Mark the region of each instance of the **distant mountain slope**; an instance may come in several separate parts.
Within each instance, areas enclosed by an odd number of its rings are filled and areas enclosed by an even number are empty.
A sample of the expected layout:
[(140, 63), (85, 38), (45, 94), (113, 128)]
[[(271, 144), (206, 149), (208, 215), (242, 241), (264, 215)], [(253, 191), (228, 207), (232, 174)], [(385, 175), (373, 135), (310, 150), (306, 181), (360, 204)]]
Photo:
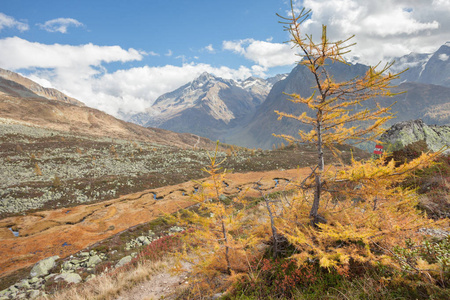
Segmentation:
[(412, 53), (396, 59), (392, 70), (398, 72), (410, 68), (401, 75), (400, 82), (417, 82), (444, 86), (450, 88), (450, 42), (447, 42), (439, 48), (436, 52), (424, 54)]
[(169, 93), (160, 96), (153, 104), (149, 112), (136, 114), (128, 120), (146, 126), (162, 128), (179, 132), (189, 132), (215, 139), (220, 138), (224, 132), (241, 125), (251, 118), (257, 107), (264, 101), (272, 86), (272, 82), (277, 81), (277, 78), (266, 80), (254, 77), (239, 82), (220, 78), (205, 72), (193, 81)]
[[(40, 89), (34, 86), (35, 91), (28, 89), (34, 83), (12, 72), (3, 70), (2, 74), (6, 74), (15, 81), (0, 77), (0, 128), (2, 123), (15, 123), (81, 134), (151, 142), (162, 145), (168, 145), (180, 147), (193, 147), (213, 149), (214, 145), (213, 141), (188, 133), (182, 134), (156, 128), (147, 128), (123, 121), (96, 109), (90, 108), (71, 98), (64, 98), (64, 94), (56, 90)], [(37, 93), (50, 97), (52, 95), (63, 100), (49, 99)], [(23, 82), (26, 86), (19, 83)]]
[[(35, 82), (20, 75), (14, 72), (0, 68), (0, 92), (8, 94), (12, 91), (13, 95), (28, 98), (36, 95), (50, 100), (55, 100), (80, 106), (85, 106), (82, 102), (76, 99), (72, 98), (57, 90), (52, 88), (45, 88)], [(7, 81), (11, 81), (22, 86), (22, 88), (16, 86), (17, 89), (11, 91), (7, 86), (11, 86), (11, 83)], [(20, 92), (17, 94), (18, 91), (22, 91)]]
[[(275, 84), (264, 103), (258, 107), (251, 121), (239, 130), (230, 131), (223, 141), (249, 147), (271, 148), (273, 144), (277, 144), (284, 141), (275, 137), (271, 134), (289, 134), (295, 137), (299, 129), (309, 129), (297, 122), (285, 118), (280, 121), (277, 120), (277, 114), (273, 112), (277, 110), (299, 115), (308, 109), (305, 105), (295, 104), (287, 100), (286, 94), (296, 93), (306, 97), (310, 96), (313, 91), (314, 82), (310, 72), (304, 65), (297, 65), (286, 79)], [(394, 92), (408, 91), (407, 92), (388, 99), (377, 99), (384, 107), (396, 102), (391, 111), (397, 112), (397, 117), (394, 122), (420, 118), (424, 119), (428, 124), (445, 124), (450, 123), (450, 88), (442, 86), (411, 82), (406, 82), (395, 88)], [(350, 65), (336, 63), (328, 65), (329, 71), (336, 81), (348, 80), (354, 77), (363, 75), (368, 67), (360, 64)], [(371, 101), (366, 104), (370, 107), (374, 107), (376, 103)]]

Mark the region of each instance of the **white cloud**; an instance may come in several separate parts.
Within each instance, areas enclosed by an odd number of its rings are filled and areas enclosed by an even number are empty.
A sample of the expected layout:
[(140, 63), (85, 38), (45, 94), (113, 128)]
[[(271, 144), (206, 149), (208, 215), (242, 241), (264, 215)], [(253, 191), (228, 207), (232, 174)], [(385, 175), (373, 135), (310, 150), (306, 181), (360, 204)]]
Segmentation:
[(12, 17), (4, 14), (0, 12), (0, 31), (4, 28), (8, 27), (12, 28), (16, 28), (20, 31), (22, 32), (28, 30), (29, 28), (28, 24), (16, 20)]
[(180, 66), (167, 65), (159, 67), (151, 67), (147, 66), (116, 71), (109, 74), (102, 64), (112, 62), (123, 62), (141, 60), (144, 54), (133, 49), (125, 50), (117, 46), (99, 46), (91, 44), (76, 46), (54, 44), (50, 45), (34, 43), (15, 37), (0, 40), (0, 67), (14, 71), (19, 70), (31, 79), (46, 87), (52, 87), (80, 100), (89, 106), (99, 109), (116, 116), (139, 112), (151, 106), (158, 96), (174, 90), (199, 76), (203, 72), (208, 72), (220, 77), (231, 79), (244, 79), (253, 75), (260, 75), (264, 73), (264, 68), (257, 66), (250, 68), (242, 66), (237, 69), (233, 69), (226, 67), (214, 67), (208, 64), (196, 63), (184, 64)]
[(204, 50), (208, 51), (206, 52), (214, 53), (215, 51), (215, 50), (212, 45), (212, 44), (207, 45), (209, 46), (204, 47)]
[(352, 42), (358, 43), (352, 49), (351, 55), (359, 58), (360, 62), (374, 64), (393, 57), (399, 57), (412, 52), (425, 53), (434, 51), (447, 40), (450, 35), (450, 0), (435, 0), (431, 1), (415, 0), (384, 0), (370, 1), (348, 0), (296, 0), (296, 7), (303, 6), (312, 10), (312, 17), (303, 24), (304, 33), (313, 34), (313, 38), (320, 38), (323, 24), (327, 25), (328, 38), (333, 41), (342, 40), (352, 35), (356, 35)]
[(76, 46), (56, 44), (50, 45), (27, 41), (18, 37), (13, 37), (0, 40), (0, 65), (6, 69), (35, 68), (82, 68), (92, 66), (100, 66), (104, 61), (105, 63), (118, 61), (123, 62), (138, 60), (143, 59), (143, 53), (131, 48), (126, 50), (118, 46), (101, 46), (90, 44)]
[(450, 58), (449, 57), (447, 54), (443, 53), (439, 55), (438, 58), (442, 61), (446, 61)]
[(37, 24), (40, 28), (45, 30), (49, 32), (54, 32), (67, 33), (67, 29), (69, 26), (73, 26), (78, 27), (83, 26), (83, 24), (75, 19), (69, 18), (56, 18), (58, 19), (54, 19), (47, 21), (43, 24)]
[(233, 41), (223, 41), (223, 49), (232, 51), (239, 54), (256, 63), (265, 69), (278, 66), (285, 66), (294, 64), (298, 59), (295, 55), (296, 52), (288, 44), (274, 43), (263, 41), (259, 41), (252, 39), (243, 39), (245, 40)]
[(169, 49), (165, 55), (164, 53), (164, 55), (169, 57), (173, 55), (173, 54), (172, 50)]

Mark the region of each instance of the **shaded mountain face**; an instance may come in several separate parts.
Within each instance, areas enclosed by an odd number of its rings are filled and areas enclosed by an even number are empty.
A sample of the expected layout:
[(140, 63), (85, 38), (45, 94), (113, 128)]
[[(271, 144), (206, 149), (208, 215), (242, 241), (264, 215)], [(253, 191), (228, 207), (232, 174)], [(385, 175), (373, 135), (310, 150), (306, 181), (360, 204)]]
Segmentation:
[(399, 58), (395, 59), (396, 62), (392, 70), (398, 72), (410, 68), (402, 74), (400, 80), (402, 82), (408, 81), (409, 82), (417, 82), (444, 86), (450, 88), (450, 42), (448, 42), (443, 45), (434, 53), (424, 54), (412, 53)]
[[(303, 127), (299, 127), (299, 123), (285, 118), (277, 121), (278, 115), (273, 111), (277, 110), (289, 113), (300, 114), (308, 109), (306, 105), (292, 103), (286, 94), (299, 94), (304, 97), (308, 97), (313, 93), (314, 79), (307, 67), (303, 65), (297, 65), (285, 79), (275, 83), (266, 100), (257, 109), (253, 117), (241, 130), (232, 132), (224, 138), (224, 142), (236, 144), (249, 147), (259, 147), (268, 149), (284, 140), (275, 137), (271, 134), (288, 134), (296, 136), (299, 128), (306, 129)], [(363, 75), (366, 71), (368, 67), (360, 64), (352, 65), (348, 65), (335, 63), (329, 65), (330, 72), (337, 81), (349, 80), (354, 77)]]
[[(259, 147), (268, 149), (284, 141), (284, 140), (273, 136), (273, 134), (286, 134), (298, 137), (298, 129), (309, 131), (311, 129), (294, 120), (288, 119), (277, 120), (278, 116), (274, 111), (276, 110), (299, 115), (308, 110), (306, 105), (292, 103), (286, 94), (299, 94), (303, 97), (308, 97), (313, 93), (314, 80), (308, 69), (302, 65), (297, 65), (286, 79), (279, 82), (274, 85), (266, 100), (258, 108), (251, 120), (239, 130), (231, 131), (222, 141), (249, 147)], [(383, 106), (393, 105), (392, 112), (397, 112), (396, 118), (387, 125), (400, 121), (421, 118), (430, 124), (445, 124), (450, 123), (450, 89), (443, 86), (411, 82), (405, 82), (394, 88), (393, 92), (407, 92), (389, 98), (369, 100), (365, 105), (370, 108), (375, 108), (377, 103)], [(346, 65), (338, 63), (328, 65), (328, 70), (335, 80), (339, 82), (363, 75), (368, 67), (360, 64), (352, 65)]]
[(61, 92), (55, 89), (51, 88), (45, 88), (35, 82), (20, 75), (14, 72), (0, 68), (0, 92), (11, 95), (26, 98), (32, 98), (41, 97), (50, 100), (54, 100), (62, 102), (80, 106), (85, 106), (82, 102), (78, 100), (68, 96)]
[(213, 139), (220, 139), (224, 132), (242, 125), (252, 116), (256, 109), (266, 98), (276, 78), (272, 78), (269, 80), (253, 77), (237, 82), (233, 80), (222, 79), (205, 72), (193, 81), (172, 92), (160, 96), (154, 103), (149, 111), (132, 116), (129, 121), (149, 127), (157, 127), (179, 132), (189, 132)]

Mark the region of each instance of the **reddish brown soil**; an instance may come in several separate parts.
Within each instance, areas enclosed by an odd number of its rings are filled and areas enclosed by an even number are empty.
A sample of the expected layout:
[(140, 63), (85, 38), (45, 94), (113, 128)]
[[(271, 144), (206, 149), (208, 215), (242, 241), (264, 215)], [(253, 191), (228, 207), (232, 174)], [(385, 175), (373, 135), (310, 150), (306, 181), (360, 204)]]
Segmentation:
[[(188, 195), (192, 193), (197, 184), (193, 182), (187, 182), (181, 184), (143, 191), (100, 203), (39, 212), (0, 220), (0, 278), (14, 271), (31, 265), (44, 258), (55, 255), (65, 257), (75, 253), (95, 243), (129, 228), (133, 226), (151, 221), (163, 213), (171, 213), (194, 204)], [(291, 180), (303, 178), (311, 171), (308, 167), (294, 170), (242, 173), (229, 174), (226, 179), (227, 187), (224, 194), (234, 194), (238, 192), (245, 192), (247, 196), (260, 196), (259, 192), (252, 188), (259, 181), (261, 190), (268, 192), (275, 192), (286, 188), (286, 183)], [(15, 237), (9, 227), (19, 231), (19, 237)], [(274, 180), (278, 179), (278, 186)]]

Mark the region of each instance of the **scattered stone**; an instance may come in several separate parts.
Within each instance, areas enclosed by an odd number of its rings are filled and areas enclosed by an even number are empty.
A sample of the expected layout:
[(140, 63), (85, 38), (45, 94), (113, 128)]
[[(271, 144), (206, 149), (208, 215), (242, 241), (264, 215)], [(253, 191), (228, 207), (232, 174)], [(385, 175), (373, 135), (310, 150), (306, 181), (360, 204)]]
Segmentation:
[(92, 275), (87, 276), (85, 280), (86, 282), (91, 280), (95, 278), (97, 276), (94, 274), (90, 274)]
[(30, 284), (33, 284), (39, 282), (39, 278), (37, 277), (32, 277), (29, 281)]
[(429, 235), (438, 238), (443, 239), (450, 235), (450, 232), (441, 229), (427, 228), (420, 228), (418, 231), (423, 234), (425, 235)]
[(55, 273), (51, 274), (47, 276), (44, 277), (45, 281), (47, 281), (57, 275), (59, 274), (53, 274)]
[(221, 298), (223, 295), (223, 293), (218, 293), (214, 294), (211, 298), (212, 300), (216, 300)]
[(29, 291), (29, 298), (31, 299), (36, 298), (40, 296), (41, 292), (37, 290), (33, 290)]
[(176, 233), (184, 231), (185, 229), (181, 227), (177, 226), (172, 226), (169, 230), (169, 232), (174, 233)]
[(30, 288), (30, 285), (27, 279), (24, 279), (22, 280), (17, 284), (15, 286), (20, 289), (25, 289)]
[(86, 264), (86, 265), (88, 268), (94, 266), (102, 261), (102, 259), (97, 255), (93, 255), (95, 256), (91, 256)]
[(55, 265), (56, 260), (60, 258), (59, 256), (53, 256), (48, 258), (47, 258), (40, 261), (33, 267), (30, 273), (31, 278), (32, 277), (40, 277), (48, 274), (50, 269), (52, 269)]
[(117, 268), (121, 267), (126, 264), (130, 263), (132, 259), (132, 256), (129, 255), (124, 257), (117, 263), (115, 267)]
[(59, 275), (58, 274), (55, 278), (55, 281), (61, 279), (69, 283), (78, 283), (82, 281), (82, 279), (80, 275), (75, 273), (63, 273)]

